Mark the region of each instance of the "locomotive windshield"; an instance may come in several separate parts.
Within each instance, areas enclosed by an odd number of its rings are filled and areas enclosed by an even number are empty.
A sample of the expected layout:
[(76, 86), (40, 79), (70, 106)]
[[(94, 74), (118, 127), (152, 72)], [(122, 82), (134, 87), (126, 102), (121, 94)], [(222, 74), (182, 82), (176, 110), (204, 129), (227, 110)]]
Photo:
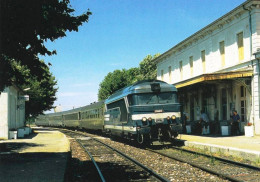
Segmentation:
[(134, 94), (129, 96), (129, 105), (139, 105), (156, 104), (161, 104), (176, 103), (178, 102), (177, 97), (177, 93), (175, 92), (162, 92), (160, 93), (150, 93)]

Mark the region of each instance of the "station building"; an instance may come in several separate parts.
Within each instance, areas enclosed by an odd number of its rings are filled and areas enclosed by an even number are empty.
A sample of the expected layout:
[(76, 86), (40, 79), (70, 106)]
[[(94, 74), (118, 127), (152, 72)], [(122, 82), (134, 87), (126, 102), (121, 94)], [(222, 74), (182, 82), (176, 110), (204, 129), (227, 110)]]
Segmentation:
[(183, 105), (183, 111), (188, 113), (188, 122), (194, 123), (200, 119), (200, 110), (205, 111), (209, 117), (211, 123), (213, 123), (212, 132), (218, 132), (222, 125), (230, 126), (230, 116), (233, 110), (237, 110), (240, 117), (240, 131), (244, 133), (244, 125), (250, 125), (247, 123), (252, 123), (253, 131), (255, 135), (260, 135), (260, 97), (259, 90), (260, 80), (259, 76), (260, 48), (260, 0), (248, 0), (242, 4), (218, 19), (179, 43), (155, 59), (157, 63), (157, 79), (162, 80), (174, 85), (178, 88), (180, 101)]
[(25, 124), (25, 100), (28, 98), (24, 96), (24, 95), (23, 91), (19, 88), (14, 85), (12, 86), (6, 87), (3, 92), (0, 92), (0, 138), (3, 139), (9, 139), (10, 137), (10, 132), (15, 131), (19, 128), (23, 127)]

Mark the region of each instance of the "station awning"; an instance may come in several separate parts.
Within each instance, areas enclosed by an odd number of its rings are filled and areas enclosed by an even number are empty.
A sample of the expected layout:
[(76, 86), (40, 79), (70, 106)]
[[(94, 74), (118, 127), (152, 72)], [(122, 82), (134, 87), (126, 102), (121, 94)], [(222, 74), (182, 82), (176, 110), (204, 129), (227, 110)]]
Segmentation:
[(214, 73), (208, 74), (204, 74), (187, 80), (173, 84), (177, 87), (175, 88), (181, 88), (183, 87), (192, 85), (198, 83), (208, 81), (218, 80), (222, 80), (238, 78), (251, 77), (253, 74), (253, 70), (242, 70), (244, 71), (240, 71), (224, 72)]

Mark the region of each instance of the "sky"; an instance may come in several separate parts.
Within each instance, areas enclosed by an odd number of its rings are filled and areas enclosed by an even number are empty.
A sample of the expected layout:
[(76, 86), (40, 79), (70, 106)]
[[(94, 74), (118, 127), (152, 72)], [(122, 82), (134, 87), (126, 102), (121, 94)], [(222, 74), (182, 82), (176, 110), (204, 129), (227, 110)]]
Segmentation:
[(117, 69), (127, 69), (140, 66), (138, 65), (148, 54), (152, 55), (165, 52), (180, 42), (235, 8), (244, 2), (244, 0), (71, 0), (71, 5), (77, 15), (85, 12), (89, 9), (93, 14), (89, 17), (89, 22), (80, 26), (78, 32), (67, 32), (67, 36), (61, 39), (58, 39), (53, 42), (47, 41), (45, 44), (48, 49), (57, 51), (57, 55), (52, 56), (40, 57), (47, 63), (51, 63), (50, 69), (58, 83), (58, 91), (56, 95), (57, 99), (53, 106), (61, 106), (63, 111), (87, 105), (98, 100), (98, 93), (99, 85), (107, 74)]

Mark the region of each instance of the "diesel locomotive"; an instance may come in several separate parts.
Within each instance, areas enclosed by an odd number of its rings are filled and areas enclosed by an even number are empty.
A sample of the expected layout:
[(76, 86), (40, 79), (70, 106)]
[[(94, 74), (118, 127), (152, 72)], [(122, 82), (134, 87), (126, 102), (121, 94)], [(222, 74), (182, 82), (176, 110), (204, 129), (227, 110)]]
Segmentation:
[(178, 101), (176, 87), (165, 82), (156, 80), (151, 81), (141, 81), (117, 91), (104, 101), (102, 101), (78, 108), (63, 112), (43, 115), (39, 116), (36, 120), (36, 125), (47, 126), (57, 126), (64, 127), (81, 128), (91, 130), (99, 130), (107, 134), (126, 138), (137, 141), (140, 144), (149, 144), (154, 141), (171, 141), (178, 136), (178, 134), (182, 132), (180, 105)]

